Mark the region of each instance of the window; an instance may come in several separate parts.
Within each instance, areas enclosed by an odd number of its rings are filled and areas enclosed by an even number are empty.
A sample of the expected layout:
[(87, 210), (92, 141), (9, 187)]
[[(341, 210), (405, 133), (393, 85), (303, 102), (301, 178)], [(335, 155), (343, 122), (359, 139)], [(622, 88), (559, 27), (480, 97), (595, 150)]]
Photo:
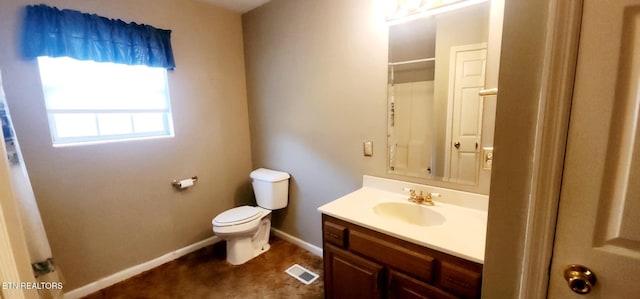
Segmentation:
[(162, 68), (108, 63), (99, 63), (91, 61), (81, 61), (65, 57), (57, 58), (39, 57), (38, 61), (51, 134), (54, 146), (62, 146), (166, 136), (173, 137), (173, 130), (166, 70)]

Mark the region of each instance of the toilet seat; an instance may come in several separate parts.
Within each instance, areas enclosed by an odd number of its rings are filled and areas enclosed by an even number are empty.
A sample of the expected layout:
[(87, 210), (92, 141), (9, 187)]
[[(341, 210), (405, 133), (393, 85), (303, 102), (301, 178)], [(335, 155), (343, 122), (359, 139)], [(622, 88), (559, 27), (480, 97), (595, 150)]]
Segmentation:
[(222, 213), (215, 217), (213, 221), (213, 225), (221, 227), (238, 225), (249, 222), (261, 217), (261, 209), (256, 207), (248, 206), (241, 206), (239, 207), (233, 208)]

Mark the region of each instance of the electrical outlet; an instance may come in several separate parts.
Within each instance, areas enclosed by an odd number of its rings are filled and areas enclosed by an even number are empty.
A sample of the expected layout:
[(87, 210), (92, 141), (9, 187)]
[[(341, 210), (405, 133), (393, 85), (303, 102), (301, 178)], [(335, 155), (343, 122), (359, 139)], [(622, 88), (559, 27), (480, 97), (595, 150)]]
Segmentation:
[(372, 141), (364, 141), (363, 144), (363, 153), (365, 157), (371, 157), (373, 154), (373, 146)]
[(483, 169), (490, 170), (491, 170), (492, 166), (493, 157), (493, 148), (491, 147), (484, 147), (483, 150)]

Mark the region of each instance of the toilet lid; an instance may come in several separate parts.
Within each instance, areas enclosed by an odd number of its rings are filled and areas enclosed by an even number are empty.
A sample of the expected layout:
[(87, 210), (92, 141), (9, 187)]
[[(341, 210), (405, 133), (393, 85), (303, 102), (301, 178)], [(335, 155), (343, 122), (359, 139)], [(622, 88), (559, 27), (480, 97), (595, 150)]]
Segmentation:
[(260, 209), (255, 207), (247, 206), (241, 206), (226, 211), (220, 214), (214, 218), (214, 224), (221, 226), (225, 226), (234, 225), (245, 223), (253, 220), (260, 217)]

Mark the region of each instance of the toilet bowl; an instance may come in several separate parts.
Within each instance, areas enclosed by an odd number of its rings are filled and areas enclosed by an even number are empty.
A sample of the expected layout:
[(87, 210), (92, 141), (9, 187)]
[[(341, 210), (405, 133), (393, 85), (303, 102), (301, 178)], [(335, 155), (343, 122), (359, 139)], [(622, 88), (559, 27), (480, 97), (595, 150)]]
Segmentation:
[(291, 176), (287, 173), (261, 168), (251, 172), (252, 184), (258, 206), (240, 206), (225, 211), (216, 216), (212, 221), (213, 230), (216, 235), (226, 241), (227, 261), (234, 265), (242, 264), (267, 251), (270, 247), (268, 243), (271, 225), (271, 210), (285, 208), (288, 203), (288, 181)]
[(242, 206), (225, 211), (212, 220), (213, 230), (216, 235), (227, 242), (227, 259), (231, 264), (236, 265), (242, 264), (269, 249), (268, 239), (269, 238), (271, 211), (260, 207)]

